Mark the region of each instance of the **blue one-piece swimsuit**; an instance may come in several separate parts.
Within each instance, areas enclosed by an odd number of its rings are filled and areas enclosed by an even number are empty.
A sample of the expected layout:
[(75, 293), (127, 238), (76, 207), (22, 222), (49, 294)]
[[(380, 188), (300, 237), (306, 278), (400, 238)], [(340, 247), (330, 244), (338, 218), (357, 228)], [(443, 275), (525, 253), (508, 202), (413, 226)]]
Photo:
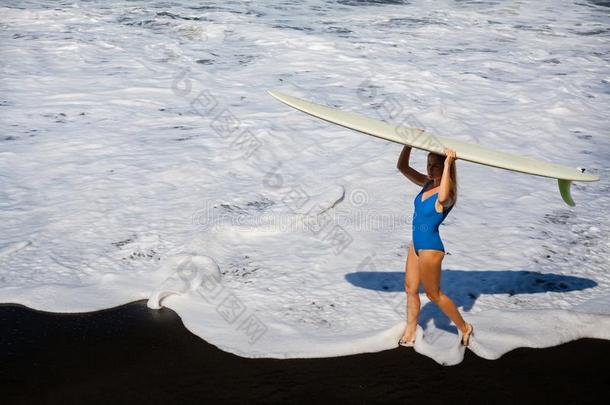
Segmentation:
[(437, 192), (422, 201), (422, 195), (433, 181), (428, 181), (416, 197), (414, 203), (415, 207), (413, 217), (413, 233), (412, 237), (414, 250), (417, 256), (420, 249), (431, 249), (445, 251), (440, 237), (439, 230), (440, 225), (452, 209), (453, 205), (446, 209), (444, 208), (442, 213), (438, 213), (435, 208), (435, 202), (439, 193)]

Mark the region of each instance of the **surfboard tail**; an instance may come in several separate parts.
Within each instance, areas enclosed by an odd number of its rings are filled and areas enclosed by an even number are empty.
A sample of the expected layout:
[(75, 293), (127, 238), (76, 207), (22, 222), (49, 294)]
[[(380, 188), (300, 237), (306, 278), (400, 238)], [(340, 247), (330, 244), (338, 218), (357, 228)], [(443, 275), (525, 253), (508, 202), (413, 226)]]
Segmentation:
[(559, 190), (563, 200), (570, 206), (575, 206), (575, 204), (571, 196), (571, 185), (572, 181), (570, 180), (558, 179)]

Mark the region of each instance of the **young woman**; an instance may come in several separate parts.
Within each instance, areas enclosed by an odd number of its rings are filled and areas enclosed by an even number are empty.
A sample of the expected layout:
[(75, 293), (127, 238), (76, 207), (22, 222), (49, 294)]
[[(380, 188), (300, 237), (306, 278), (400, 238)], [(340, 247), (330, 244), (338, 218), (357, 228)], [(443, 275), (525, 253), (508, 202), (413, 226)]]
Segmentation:
[(445, 149), (446, 156), (430, 153), (427, 157), (427, 176), (410, 167), (409, 162), (411, 147), (406, 145), (402, 151), (396, 167), (410, 180), (423, 188), (414, 200), (415, 209), (413, 217), (413, 232), (406, 265), (405, 288), (407, 296), (407, 325), (399, 344), (403, 346), (413, 346), (415, 341), (415, 333), (420, 310), (419, 287), (421, 281), (424, 286), (426, 296), (439, 307), (453, 322), (458, 328), (462, 336), (462, 344), (467, 347), (473, 331), (472, 325), (465, 322), (452, 300), (440, 290), (441, 264), (445, 253), (438, 229), (440, 225), (454, 206), (457, 199), (457, 184), (455, 164), (456, 154), (452, 149)]

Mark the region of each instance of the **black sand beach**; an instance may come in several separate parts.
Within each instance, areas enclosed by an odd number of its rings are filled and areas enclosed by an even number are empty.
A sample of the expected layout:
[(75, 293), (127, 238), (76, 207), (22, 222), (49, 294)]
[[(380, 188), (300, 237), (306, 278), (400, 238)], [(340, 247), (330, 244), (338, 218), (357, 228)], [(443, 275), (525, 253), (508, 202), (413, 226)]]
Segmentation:
[(392, 402), (461, 403), (606, 403), (610, 387), (610, 341), (585, 339), (546, 349), (519, 349), (508, 353), (498, 360), (487, 361), (468, 351), (464, 361), (456, 366), (444, 367), (406, 347), (376, 353), (321, 359), (277, 360), (273, 359), (246, 359), (221, 351), (187, 331), (176, 314), (169, 309), (149, 310), (144, 300), (104, 311), (74, 315), (39, 312), (20, 306), (0, 305), (0, 378), (1, 404), (74, 403), (217, 403), (319, 402), (329, 400), (351, 403)]

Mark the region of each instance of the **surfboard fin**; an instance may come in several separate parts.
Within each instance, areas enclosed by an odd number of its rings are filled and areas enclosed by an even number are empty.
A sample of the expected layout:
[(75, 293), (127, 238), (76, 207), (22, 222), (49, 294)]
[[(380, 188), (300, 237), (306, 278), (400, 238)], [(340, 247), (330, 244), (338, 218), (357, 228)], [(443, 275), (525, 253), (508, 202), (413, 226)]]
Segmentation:
[(559, 190), (563, 200), (570, 206), (575, 206), (575, 204), (571, 196), (570, 188), (571, 186), (572, 180), (558, 179)]

